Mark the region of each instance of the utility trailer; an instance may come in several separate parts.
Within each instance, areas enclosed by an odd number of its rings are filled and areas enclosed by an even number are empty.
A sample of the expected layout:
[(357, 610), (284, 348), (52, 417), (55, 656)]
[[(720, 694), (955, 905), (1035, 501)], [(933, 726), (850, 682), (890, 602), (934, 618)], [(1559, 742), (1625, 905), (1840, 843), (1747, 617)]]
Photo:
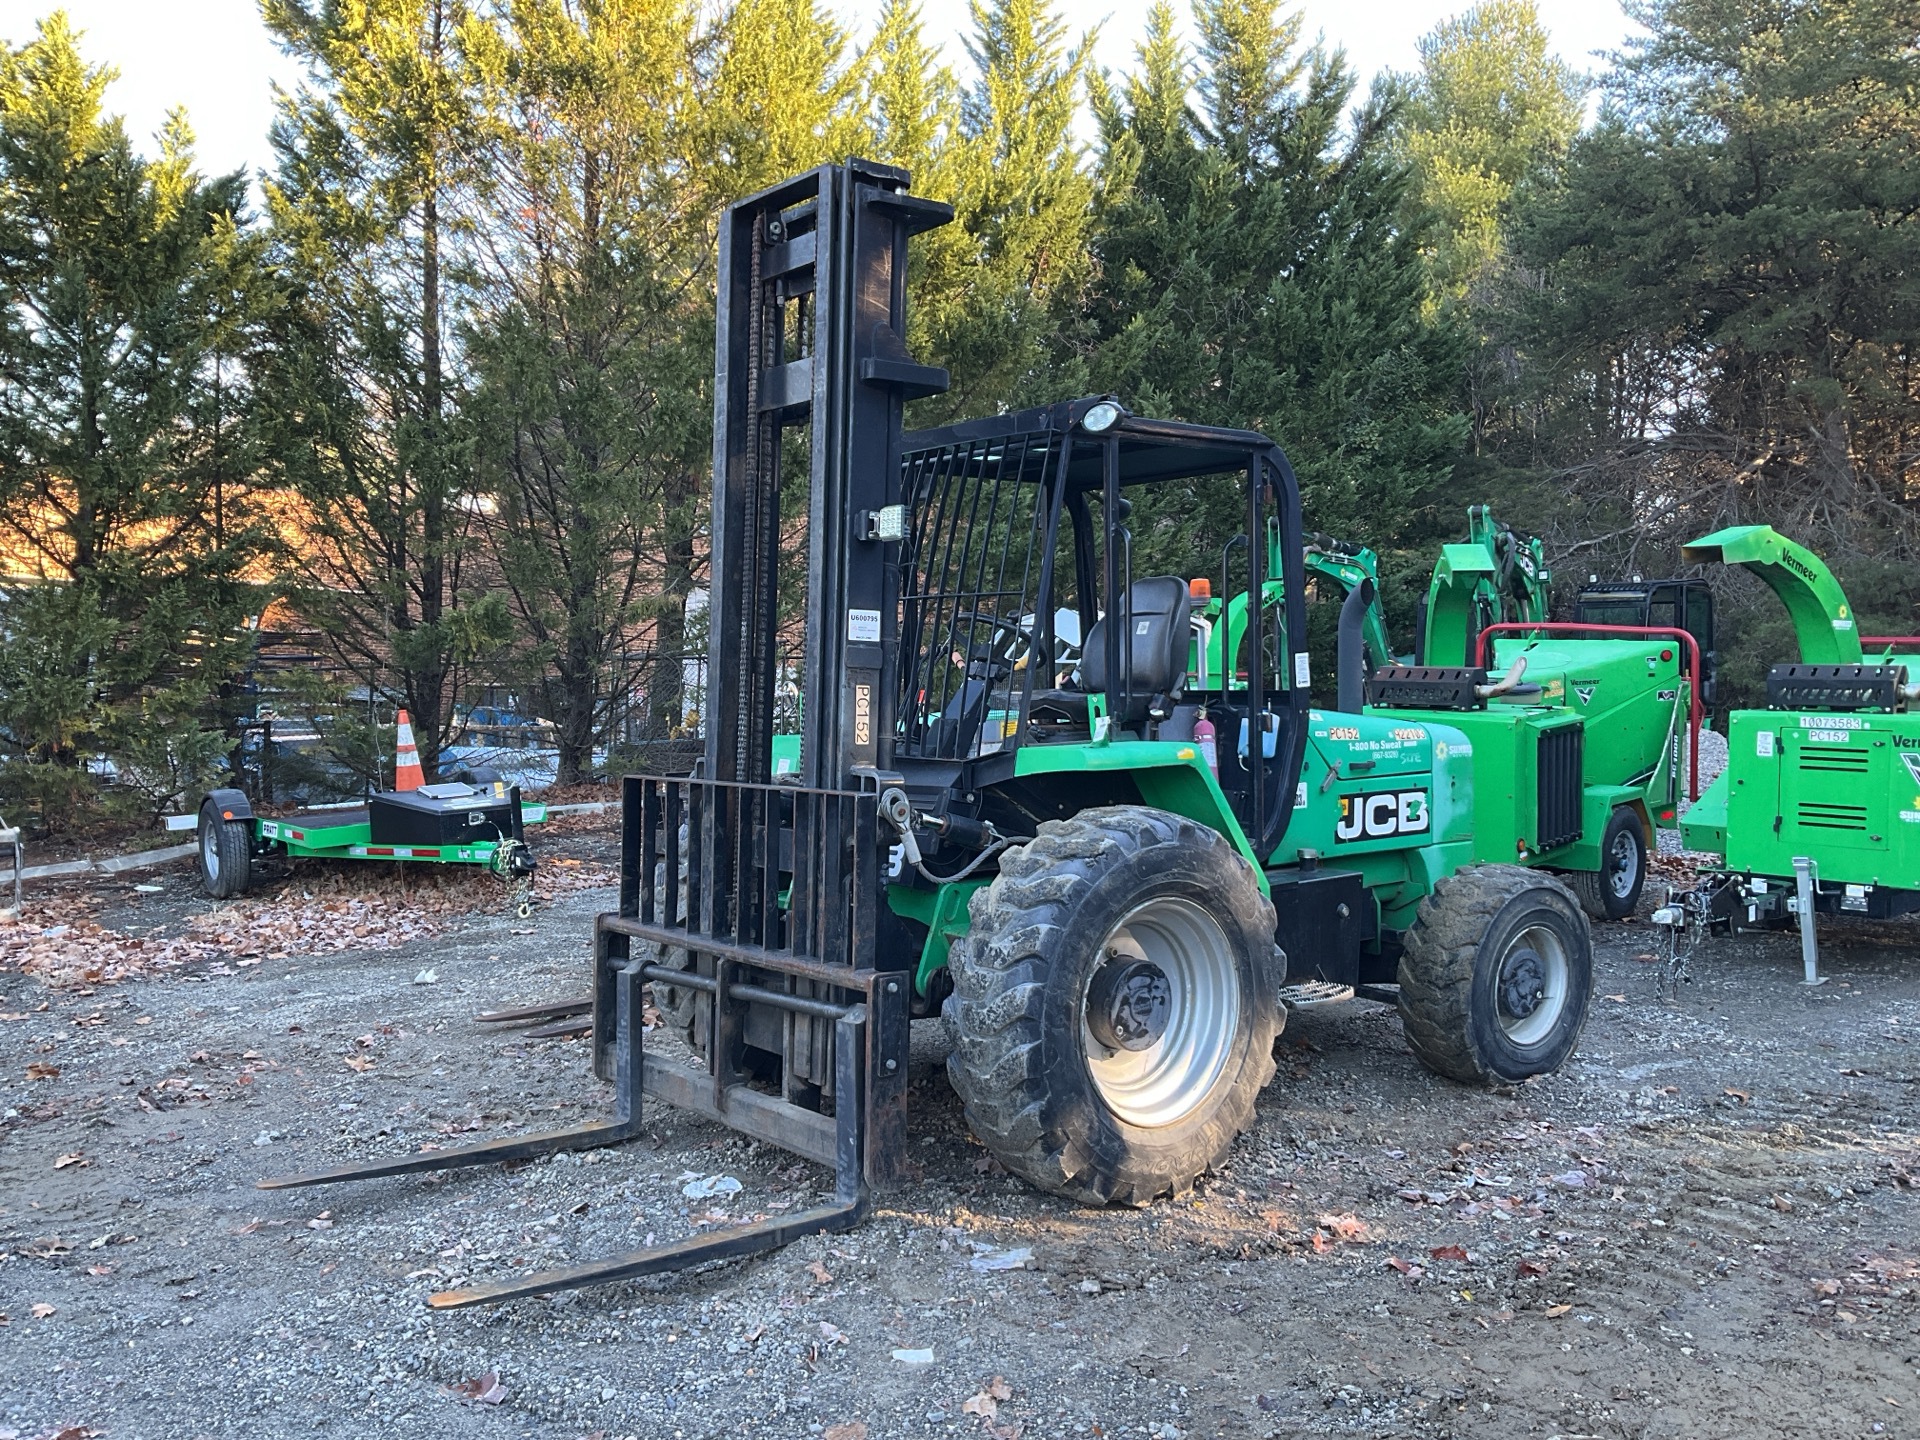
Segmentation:
[(245, 892), (252, 883), (256, 861), (270, 857), (469, 865), (483, 868), (519, 886), (514, 907), (523, 919), (532, 909), (528, 885), (536, 864), (524, 837), (524, 826), (545, 821), (547, 806), (522, 800), (519, 788), (478, 773), (470, 779), (372, 794), (363, 804), (301, 810), (285, 816), (257, 815), (245, 791), (230, 788), (211, 791), (200, 805), (196, 822), (197, 862), (203, 890), (212, 898), (232, 898)]
[[(1575, 1049), (1593, 977), (1589, 924), (1572, 892), (1540, 870), (1475, 863), (1472, 744), (1447, 718), (1316, 712), (1311, 704), (1299, 487), (1280, 445), (1255, 432), (1138, 417), (1110, 395), (903, 433), (904, 402), (943, 389), (945, 372), (915, 362), (905, 347), (908, 239), (952, 219), (951, 208), (910, 194), (906, 172), (858, 161), (818, 169), (731, 206), (720, 227), (710, 625), (703, 761), (695, 775), (624, 778), (619, 907), (595, 922), (593, 1055), (618, 1107), (608, 1123), (261, 1182), (268, 1188), (440, 1170), (623, 1141), (638, 1134), (643, 1097), (661, 1098), (833, 1168), (833, 1198), (813, 1210), (619, 1257), (433, 1296), (435, 1307), (462, 1306), (672, 1270), (858, 1224), (875, 1188), (905, 1181), (910, 1023), (938, 1015), (952, 1045), (947, 1069), (974, 1133), (1013, 1174), (1074, 1201), (1140, 1203), (1190, 1188), (1250, 1121), (1292, 996), (1311, 986), (1395, 1002), (1419, 1061), (1460, 1082), (1508, 1083), (1557, 1069)], [(1241, 664), (1192, 675), (1192, 597), (1184, 578), (1132, 574), (1129, 492), (1146, 485), (1215, 486), (1245, 520), (1223, 588), (1248, 597)], [(798, 771), (773, 774), (783, 619), (803, 616), (805, 645)], [(644, 985), (697, 1064), (647, 1047), (639, 1019)], [(1078, 616), (1078, 683), (1052, 671), (1060, 612)], [(1365, 644), (1345, 645), (1341, 676), (1365, 676)], [(1194, 736), (1203, 718), (1221, 739), (1211, 764)], [(1030, 654), (1005, 653), (1023, 625), (1035, 632)], [(806, 486), (794, 485), (786, 457), (805, 452)], [(803, 532), (805, 568), (782, 562)]]

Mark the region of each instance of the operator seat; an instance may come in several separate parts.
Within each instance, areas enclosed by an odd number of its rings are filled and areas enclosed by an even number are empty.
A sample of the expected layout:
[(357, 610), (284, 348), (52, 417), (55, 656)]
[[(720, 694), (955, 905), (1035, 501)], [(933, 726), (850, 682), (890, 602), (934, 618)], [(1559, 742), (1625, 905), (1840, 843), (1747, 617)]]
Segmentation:
[[(1097, 692), (1107, 693), (1114, 723), (1122, 728), (1137, 727), (1157, 708), (1179, 698), (1185, 684), (1191, 642), (1190, 597), (1187, 581), (1176, 576), (1155, 576), (1134, 581), (1118, 614), (1111, 610), (1092, 625), (1082, 647), (1079, 689), (1035, 692), (1029, 718), (1035, 724), (1087, 726), (1087, 695)], [(1117, 676), (1107, 675), (1107, 626), (1125, 616), (1131, 632), (1121, 638), (1122, 672)], [(1115, 691), (1130, 678), (1131, 692), (1124, 704)], [(1126, 667), (1130, 652), (1131, 676)]]

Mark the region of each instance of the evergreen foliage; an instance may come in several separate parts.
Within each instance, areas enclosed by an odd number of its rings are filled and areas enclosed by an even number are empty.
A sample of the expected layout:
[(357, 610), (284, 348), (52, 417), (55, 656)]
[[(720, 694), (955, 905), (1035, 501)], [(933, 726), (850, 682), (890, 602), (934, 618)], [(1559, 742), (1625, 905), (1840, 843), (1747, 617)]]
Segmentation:
[[(1415, 585), (1472, 500), (1545, 535), (1560, 572), (1670, 569), (1676, 540), (1734, 519), (1769, 519), (1836, 556), (1878, 629), (1913, 631), (1914, 467), (1920, 452), (1920, 240), (1920, 0), (1645, 0), (1646, 39), (1612, 62), (1597, 123), (1580, 132), (1585, 80), (1554, 59), (1534, 0), (1480, 0), (1424, 37), (1416, 74), (1380, 77), (1363, 97), (1341, 53), (1303, 42), (1299, 13), (1278, 0), (1191, 0), (1191, 46), (1163, 0), (1125, 73), (1103, 74), (1060, 0), (970, 0), (966, 44), (943, 56), (914, 0), (887, 0), (868, 34), (818, 0), (264, 0), (264, 18), (307, 77), (282, 103), (262, 216), (248, 213), (244, 178), (200, 176), (182, 116), (144, 154), (106, 110), (109, 83), (57, 13), (0, 60), (0, 630), (0, 803), (27, 797), (50, 820), (87, 801), (86, 759), (105, 754), (134, 805), (172, 804), (233, 753), (250, 676), (251, 616), (296, 613), (325, 639), (332, 679), (267, 682), (333, 716), (334, 745), (371, 776), (389, 706), (410, 708), (429, 769), (477, 700), (507, 695), (554, 724), (563, 781), (585, 777), (618, 731), (665, 735), (697, 723), (684, 656), (701, 648), (717, 217), (728, 202), (813, 165), (857, 154), (902, 165), (959, 219), (917, 241), (909, 277), (913, 352), (952, 371), (952, 392), (914, 403), (915, 425), (1107, 390), (1140, 412), (1261, 430), (1283, 443), (1300, 474), (1309, 525), (1381, 550), (1403, 634)], [(1135, 570), (1215, 575), (1242, 510), (1219, 488), (1143, 498), (1132, 519)], [(1722, 601), (1728, 632), (1779, 650), (1734, 580)], [(801, 548), (799, 483), (784, 498)]]
[(275, 540), (258, 505), (256, 394), (240, 357), (252, 342), (265, 292), (259, 239), (247, 229), (241, 177), (202, 178), (195, 170), (185, 117), (171, 116), (151, 161), (137, 155), (120, 121), (102, 110), (111, 73), (86, 64), (64, 15), (54, 14), (28, 44), (0, 52), (0, 505), (0, 546), (9, 576), (0, 588), (0, 744), (16, 761), (4, 788), (39, 802), (75, 789), (53, 770), (74, 771), (90, 751), (115, 757), (121, 778), (163, 802), (216, 770), (226, 748), (224, 690), (245, 648), (245, 619), (260, 603), (247, 574)]

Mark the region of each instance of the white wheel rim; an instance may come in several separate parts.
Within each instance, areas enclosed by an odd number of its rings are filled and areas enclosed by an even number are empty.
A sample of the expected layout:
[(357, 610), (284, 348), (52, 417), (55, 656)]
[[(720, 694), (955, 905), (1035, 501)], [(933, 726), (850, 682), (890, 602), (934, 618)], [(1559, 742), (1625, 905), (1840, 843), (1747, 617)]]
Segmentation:
[[(1499, 1023), (1510, 1042), (1523, 1048), (1540, 1044), (1555, 1030), (1568, 1003), (1570, 968), (1566, 948), (1559, 934), (1543, 924), (1527, 927), (1509, 943), (1495, 976), (1496, 1010)], [(1527, 998), (1515, 1005), (1516, 990)]]
[(1147, 1129), (1178, 1123), (1199, 1109), (1224, 1072), (1238, 1034), (1241, 999), (1233, 951), (1219, 923), (1198, 904), (1169, 896), (1147, 902), (1127, 914), (1102, 943), (1103, 964), (1146, 962), (1164, 975), (1168, 992), (1166, 1025), (1154, 1042), (1142, 1049), (1111, 1048), (1096, 1038), (1087, 1021), (1087, 997), (1083, 995), (1081, 1035), (1091, 1079), (1109, 1111), (1126, 1123)]
[(1612, 894), (1618, 899), (1625, 900), (1632, 892), (1639, 876), (1639, 855), (1633, 834), (1624, 828), (1615, 838), (1608, 858), (1609, 866), (1608, 881)]
[(210, 825), (203, 830), (200, 843), (203, 862), (208, 878), (217, 881), (220, 873), (220, 862), (218, 850), (217, 832), (214, 826)]

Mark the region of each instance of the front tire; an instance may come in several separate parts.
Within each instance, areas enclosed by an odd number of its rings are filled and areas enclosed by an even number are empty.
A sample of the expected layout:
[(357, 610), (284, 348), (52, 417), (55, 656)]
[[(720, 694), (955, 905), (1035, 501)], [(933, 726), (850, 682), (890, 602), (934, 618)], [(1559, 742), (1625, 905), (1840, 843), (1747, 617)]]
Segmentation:
[(203, 889), (208, 896), (219, 899), (233, 898), (245, 892), (250, 883), (252, 829), (246, 821), (225, 820), (210, 802), (204, 802), (199, 812), (197, 831), (197, 861)]
[(1647, 852), (1644, 831), (1637, 813), (1625, 806), (1613, 810), (1601, 841), (1601, 868), (1597, 871), (1567, 872), (1566, 877), (1586, 913), (1595, 920), (1617, 921), (1633, 914), (1639, 903), (1647, 871)]
[(947, 1065), (972, 1129), (1005, 1167), (1042, 1189), (1087, 1203), (1143, 1203), (1187, 1187), (1222, 1158), (1253, 1116), (1255, 1097), (1273, 1074), (1272, 1045), (1281, 1027), (1274, 911), (1245, 861), (1218, 831), (1146, 806), (1091, 809), (1069, 820), (1044, 823), (1034, 841), (1003, 856), (999, 877), (972, 897), (970, 931), (954, 945), (948, 965), (955, 990), (943, 1010), (956, 1044)]
[(1591, 927), (1573, 892), (1549, 874), (1516, 866), (1488, 865), (1467, 868), (1441, 879), (1419, 908), (1415, 924), (1407, 931), (1398, 970), (1400, 1011), (1408, 1044), (1423, 1065), (1441, 1075), (1469, 1084), (1509, 1083), (1558, 1070), (1575, 1048), (1587, 1016), (1592, 985)]

